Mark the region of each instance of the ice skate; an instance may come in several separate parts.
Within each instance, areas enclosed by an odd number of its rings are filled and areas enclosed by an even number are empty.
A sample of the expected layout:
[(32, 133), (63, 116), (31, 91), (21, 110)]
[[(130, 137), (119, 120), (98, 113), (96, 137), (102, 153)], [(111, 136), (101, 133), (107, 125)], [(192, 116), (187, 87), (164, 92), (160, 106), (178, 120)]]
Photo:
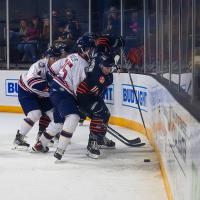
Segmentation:
[(99, 147), (97, 141), (98, 140), (89, 139), (89, 140), (87, 148), (87, 155), (92, 158), (97, 159), (98, 158), (100, 154)]
[(37, 135), (36, 142), (38, 142), (40, 138), (43, 133), (42, 131), (39, 131)]
[(32, 152), (37, 152), (46, 153), (50, 150), (49, 149), (48, 147), (44, 147), (40, 141), (38, 141), (32, 148)]
[(99, 146), (100, 149), (115, 149), (115, 142), (109, 139), (105, 136), (103, 138), (98, 140), (97, 142)]
[(28, 150), (28, 149), (30, 145), (31, 144), (29, 144), (24, 140), (25, 136), (19, 133), (19, 130), (18, 130), (14, 141), (14, 145), (13, 149), (24, 151), (22, 150)]
[(59, 160), (61, 160), (63, 155), (65, 151), (59, 148), (57, 148), (55, 154), (54, 152), (54, 157), (58, 159)]

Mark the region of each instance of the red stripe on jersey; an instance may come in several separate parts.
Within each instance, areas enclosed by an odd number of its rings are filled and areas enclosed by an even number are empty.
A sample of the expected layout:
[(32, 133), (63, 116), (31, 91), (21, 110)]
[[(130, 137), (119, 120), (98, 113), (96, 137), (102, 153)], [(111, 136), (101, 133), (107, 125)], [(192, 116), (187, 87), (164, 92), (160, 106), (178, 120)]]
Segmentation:
[(83, 89), (84, 90), (89, 91), (89, 89), (81, 83), (78, 87), (79, 88)]
[(30, 84), (34, 81), (35, 81), (39, 80), (37, 81), (42, 80), (40, 77), (34, 77), (29, 79), (28, 78), (27, 84), (30, 85), (32, 85)]
[(62, 79), (61, 77), (56, 76), (55, 75), (54, 80), (65, 89), (67, 90), (65, 91), (67, 91), (74, 96), (76, 96), (73, 91), (69, 88), (68, 84), (63, 80)]
[(87, 83), (83, 81), (83, 82), (80, 83), (82, 84), (86, 87), (88, 88), (88, 84)]
[(79, 87), (78, 89), (77, 87), (77, 93), (79, 93), (83, 94), (87, 93), (87, 91)]
[(50, 65), (48, 68), (51, 75), (51, 76), (55, 76), (56, 74)]
[(101, 128), (91, 127), (90, 125), (90, 130), (96, 132), (101, 133), (105, 133), (105, 130), (99, 129)]
[(22, 88), (26, 91), (33, 93), (30, 89), (26, 86), (21, 77), (20, 76), (19, 84), (21, 88)]
[(27, 84), (31, 87), (34, 87), (32, 86), (39, 83), (46, 82), (43, 80), (38, 81), (40, 80), (34, 80), (36, 81), (32, 81), (31, 84)]

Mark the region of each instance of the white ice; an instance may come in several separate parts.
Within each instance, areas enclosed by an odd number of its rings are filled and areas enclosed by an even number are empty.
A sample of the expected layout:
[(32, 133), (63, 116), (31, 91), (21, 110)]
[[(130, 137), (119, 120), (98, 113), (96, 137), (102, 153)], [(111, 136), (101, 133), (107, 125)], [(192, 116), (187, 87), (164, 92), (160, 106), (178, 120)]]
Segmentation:
[[(16, 131), (24, 115), (18, 114), (0, 113), (0, 200), (90, 200), (163, 200), (167, 199), (161, 175), (157, 158), (150, 145), (138, 148), (130, 148), (119, 142), (114, 139), (116, 142), (116, 149), (112, 150), (103, 150), (101, 156), (97, 161), (86, 156), (86, 148), (88, 136), (88, 126), (78, 127), (72, 139), (72, 143), (69, 147), (64, 156), (63, 161), (59, 163), (55, 163), (53, 153), (55, 149), (51, 149), (49, 154), (37, 154), (26, 152), (11, 150)], [(138, 134), (124, 128), (113, 126), (121, 133), (130, 138), (138, 137)], [(28, 135), (27, 141), (33, 144), (35, 140), (38, 127), (37, 124)], [(151, 159), (151, 163), (145, 163), (144, 159)], [(145, 138), (141, 139), (146, 142)]]

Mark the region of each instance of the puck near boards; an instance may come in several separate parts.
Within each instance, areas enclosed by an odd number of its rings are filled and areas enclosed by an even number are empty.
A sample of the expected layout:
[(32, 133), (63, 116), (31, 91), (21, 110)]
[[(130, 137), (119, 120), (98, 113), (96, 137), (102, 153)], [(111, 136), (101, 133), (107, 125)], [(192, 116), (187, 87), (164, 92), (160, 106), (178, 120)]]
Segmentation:
[(151, 162), (151, 160), (149, 159), (144, 159), (144, 162)]

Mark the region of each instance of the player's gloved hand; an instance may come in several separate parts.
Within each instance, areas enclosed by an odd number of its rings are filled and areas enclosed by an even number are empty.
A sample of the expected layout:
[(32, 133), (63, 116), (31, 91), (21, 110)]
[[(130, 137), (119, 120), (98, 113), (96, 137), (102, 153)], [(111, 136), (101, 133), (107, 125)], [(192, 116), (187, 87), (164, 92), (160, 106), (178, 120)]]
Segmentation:
[(123, 64), (122, 64), (121, 68), (123, 69), (130, 70), (133, 66), (133, 65), (130, 60), (128, 60)]
[(122, 48), (124, 48), (125, 44), (125, 41), (122, 36), (118, 36), (120, 37), (117, 37), (116, 42), (117, 40), (117, 47)]
[(92, 115), (97, 117), (101, 117), (102, 114), (104, 110), (103, 106), (97, 101), (93, 103), (90, 108), (90, 111)]

